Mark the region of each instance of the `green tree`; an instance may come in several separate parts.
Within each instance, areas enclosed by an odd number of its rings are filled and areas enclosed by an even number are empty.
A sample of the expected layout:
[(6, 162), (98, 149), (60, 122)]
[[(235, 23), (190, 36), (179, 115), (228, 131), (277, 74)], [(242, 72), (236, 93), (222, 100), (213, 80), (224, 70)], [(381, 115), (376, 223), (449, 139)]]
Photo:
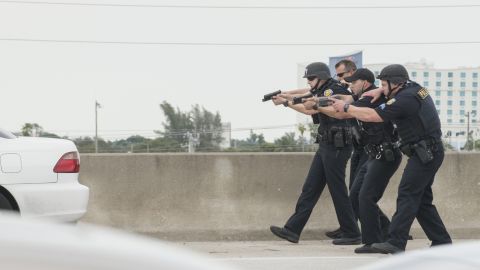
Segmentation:
[(214, 151), (219, 149), (219, 146), (222, 141), (222, 128), (221, 117), (218, 112), (213, 113), (198, 105), (194, 105), (189, 112), (182, 112), (179, 108), (175, 108), (166, 101), (159, 105), (163, 111), (167, 121), (163, 123), (164, 131), (162, 132), (156, 132), (166, 138), (171, 138), (181, 145), (187, 145), (189, 140), (188, 133), (192, 134), (194, 138), (198, 138), (197, 146), (199, 151)]
[(455, 150), (455, 149), (451, 144), (444, 140), (443, 139), (443, 143), (444, 149), (449, 150)]
[(295, 133), (293, 132), (287, 132), (280, 138), (275, 140), (274, 143), (277, 148), (276, 152), (277, 151), (281, 151), (290, 152), (298, 151), (301, 149), (300, 148), (295, 138)]
[(219, 146), (222, 141), (222, 127), (221, 118), (218, 112), (214, 114), (202, 107), (201, 109), (199, 105), (194, 105), (192, 109), (191, 113), (194, 129), (194, 133), (199, 135), (199, 142), (198, 149), (203, 150), (210, 151), (219, 150)]
[(58, 138), (62, 138), (56, 134), (44, 131), (43, 127), (36, 123), (26, 123), (22, 126), (21, 131), (21, 135), (31, 137), (31, 136), (40, 137)]
[(38, 136), (43, 132), (43, 128), (39, 125), (36, 123), (25, 123), (22, 128), (21, 130), (22, 136), (30, 136), (28, 137), (34, 136)]
[(257, 134), (252, 131), (254, 130), (250, 130), (250, 134), (248, 138), (244, 140), (237, 140), (233, 139), (232, 142), (232, 146), (231, 148), (226, 150), (227, 151), (244, 152), (270, 152), (275, 151), (275, 145), (271, 143), (266, 142), (263, 134)]

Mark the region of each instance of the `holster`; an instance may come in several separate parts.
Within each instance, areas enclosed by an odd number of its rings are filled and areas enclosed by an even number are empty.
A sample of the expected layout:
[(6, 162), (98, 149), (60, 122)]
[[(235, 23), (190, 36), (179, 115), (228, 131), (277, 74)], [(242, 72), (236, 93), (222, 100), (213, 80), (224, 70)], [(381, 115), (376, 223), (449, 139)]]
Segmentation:
[(423, 164), (426, 164), (432, 161), (434, 158), (432, 149), (437, 147), (435, 142), (427, 144), (427, 140), (422, 140), (412, 144), (403, 145), (399, 148), (403, 153), (409, 157), (413, 156), (415, 153), (420, 160)]

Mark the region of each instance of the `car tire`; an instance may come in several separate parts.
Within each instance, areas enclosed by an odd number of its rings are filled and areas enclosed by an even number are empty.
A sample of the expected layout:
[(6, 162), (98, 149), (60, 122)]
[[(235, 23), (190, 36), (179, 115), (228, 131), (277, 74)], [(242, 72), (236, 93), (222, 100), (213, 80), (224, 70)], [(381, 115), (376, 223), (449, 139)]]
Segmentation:
[(6, 210), (13, 211), (17, 210), (15, 208), (7, 197), (0, 193), (0, 210)]

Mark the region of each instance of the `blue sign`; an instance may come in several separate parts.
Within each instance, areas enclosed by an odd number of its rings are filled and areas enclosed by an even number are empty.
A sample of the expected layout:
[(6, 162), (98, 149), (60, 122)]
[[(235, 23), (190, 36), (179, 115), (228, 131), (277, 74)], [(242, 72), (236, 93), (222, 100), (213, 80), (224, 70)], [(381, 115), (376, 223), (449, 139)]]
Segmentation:
[(363, 66), (363, 51), (360, 51), (349, 54), (340, 56), (329, 57), (329, 66), (332, 77), (334, 77), (336, 73), (335, 70), (335, 64), (342, 60), (347, 59), (352, 61), (356, 64), (357, 68), (362, 68)]

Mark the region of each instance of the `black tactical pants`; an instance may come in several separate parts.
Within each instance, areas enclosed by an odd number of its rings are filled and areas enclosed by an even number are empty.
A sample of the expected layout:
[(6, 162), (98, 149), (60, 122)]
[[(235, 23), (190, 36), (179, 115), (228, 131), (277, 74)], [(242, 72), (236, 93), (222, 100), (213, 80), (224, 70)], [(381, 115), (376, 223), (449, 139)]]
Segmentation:
[(444, 153), (442, 148), (441, 150), (434, 152), (434, 160), (424, 165), (416, 155), (410, 157), (406, 166), (398, 189), (397, 208), (396, 212), (392, 218), (389, 233), (389, 238), (388, 242), (401, 249), (405, 249), (410, 228), (415, 218), (416, 218), (429, 239), (433, 245), (447, 244), (452, 242), (450, 237), (438, 213), (436, 208), (432, 203), (433, 199), (432, 186), (435, 175), (442, 163), (444, 158)]
[(351, 146), (337, 149), (333, 145), (325, 143), (320, 143), (319, 148), (314, 157), (309, 172), (302, 189), (302, 192), (297, 202), (295, 212), (288, 220), (284, 227), (300, 235), (311, 214), (313, 209), (326, 185), (330, 191), (340, 228), (344, 233), (344, 237), (358, 237), (360, 233), (357, 223), (355, 220), (351, 204), (347, 192), (347, 188), (345, 182), (345, 177), (346, 165), (352, 150)]
[(366, 163), (368, 159), (368, 155), (364, 151), (363, 147), (354, 147), (354, 148), (350, 161), (350, 173), (349, 190), (351, 190), (357, 174), (358, 174), (362, 166)]
[(385, 241), (390, 224), (388, 217), (382, 212), (377, 203), (381, 199), (390, 179), (398, 168), (402, 159), (401, 151), (395, 150), (395, 161), (387, 162), (384, 158), (378, 159), (371, 158), (361, 169), (355, 181), (350, 194), (351, 201), (354, 202), (354, 211), (358, 211), (359, 217), (361, 223), (362, 239), (362, 243), (369, 244)]

